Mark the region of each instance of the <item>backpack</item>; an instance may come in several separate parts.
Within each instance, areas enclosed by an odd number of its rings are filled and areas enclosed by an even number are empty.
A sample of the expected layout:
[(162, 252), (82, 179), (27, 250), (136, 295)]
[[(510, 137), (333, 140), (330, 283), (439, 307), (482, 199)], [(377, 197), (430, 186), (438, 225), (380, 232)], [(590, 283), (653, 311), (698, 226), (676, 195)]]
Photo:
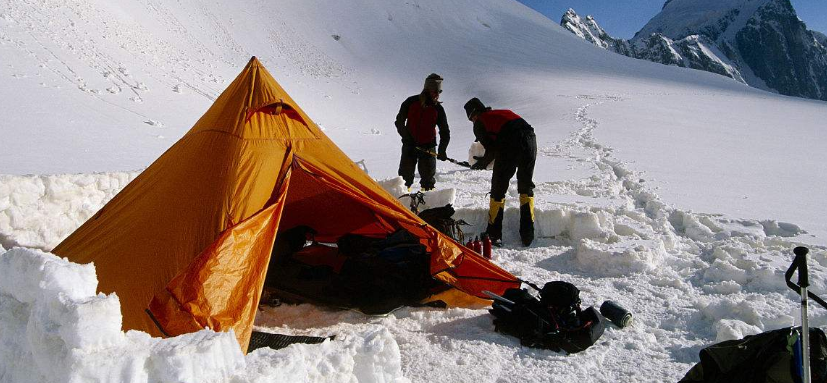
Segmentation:
[(450, 203), (442, 207), (428, 209), (421, 212), (417, 215), (427, 223), (442, 233), (461, 243), (465, 241), (463, 232), (461, 226), (469, 224), (463, 220), (455, 220), (451, 217), (455, 214), (455, 210)]
[(605, 329), (605, 319), (592, 307), (582, 310), (580, 306), (579, 289), (567, 282), (555, 281), (545, 284), (540, 293), (540, 300), (533, 296), (526, 289), (509, 289), (503, 295), (504, 300), (494, 300), (490, 312), (494, 317), (495, 331), (517, 337), (523, 346), (575, 353), (582, 351), (594, 344), (602, 335)]
[(577, 287), (570, 283), (562, 281), (553, 281), (545, 284), (540, 291), (540, 302), (554, 312), (557, 321), (561, 321), (566, 325), (570, 327), (579, 325), (578, 318), (582, 311), (580, 307), (581, 300), (579, 296), (580, 291)]
[[(725, 341), (706, 347), (699, 352), (700, 362), (689, 370), (680, 383), (722, 383), (727, 382), (764, 383), (801, 383), (798, 371), (798, 365), (793, 354), (795, 347), (801, 347), (795, 342), (802, 327), (784, 328), (748, 336), (741, 339)], [(810, 327), (810, 361), (812, 382), (822, 382), (827, 380), (827, 337), (820, 328)]]

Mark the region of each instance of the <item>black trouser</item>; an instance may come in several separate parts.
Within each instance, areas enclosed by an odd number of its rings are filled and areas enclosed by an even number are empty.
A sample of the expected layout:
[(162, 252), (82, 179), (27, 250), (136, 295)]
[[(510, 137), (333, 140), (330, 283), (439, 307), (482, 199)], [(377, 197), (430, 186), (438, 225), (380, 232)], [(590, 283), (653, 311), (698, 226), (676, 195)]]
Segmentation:
[[(405, 180), (405, 184), (408, 188), (413, 184), (414, 178), (414, 172), (417, 167), (421, 178), (420, 184), (423, 189), (431, 189), (435, 187), (436, 158), (428, 153), (418, 150), (416, 145), (403, 143), (398, 173)], [(419, 147), (427, 150), (434, 151), (435, 145), (432, 144)]]
[(492, 175), (491, 198), (489, 209), (489, 222), (486, 231), (495, 243), (500, 241), (502, 237), (502, 226), (506, 194), (510, 180), (516, 172), (520, 199), (520, 234), (522, 242), (526, 246), (530, 245), (534, 239), (533, 184), (533, 173), (535, 165), (537, 149), (536, 144), (536, 137), (531, 126), (527, 124), (523, 119), (511, 121), (504, 126), (497, 138), (496, 145), (495, 161)]
[(537, 150), (536, 138), (533, 128), (523, 120), (515, 120), (512, 126), (505, 126), (497, 138), (495, 160), (491, 183), (491, 198), (497, 200), (504, 199), (511, 179), (516, 171), (518, 190), (519, 194), (525, 194), (533, 197), (533, 190), (535, 186), (533, 182), (533, 174), (536, 160)]

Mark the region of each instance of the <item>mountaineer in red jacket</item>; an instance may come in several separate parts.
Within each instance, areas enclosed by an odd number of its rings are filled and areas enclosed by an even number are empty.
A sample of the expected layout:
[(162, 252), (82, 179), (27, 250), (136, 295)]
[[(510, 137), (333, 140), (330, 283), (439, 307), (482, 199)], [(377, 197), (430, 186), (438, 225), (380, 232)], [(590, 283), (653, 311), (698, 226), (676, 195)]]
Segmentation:
[(472, 98), (464, 106), (468, 119), (473, 122), (473, 131), (476, 138), (485, 148), (485, 155), (472, 165), (472, 169), (485, 169), (493, 159), (494, 163), (491, 183), (489, 217), (486, 231), (494, 244), (501, 245), (503, 216), (506, 194), (510, 180), (516, 172), (520, 206), (520, 234), (523, 245), (529, 246), (534, 238), (534, 190), (533, 176), (537, 151), (536, 138), (533, 127), (518, 115), (509, 110), (493, 110), (485, 105), (477, 98)]
[[(444, 160), (447, 158), (446, 151), (450, 138), (450, 133), (445, 112), (441, 104), (438, 100), (442, 91), (441, 84), (443, 80), (439, 75), (432, 73), (426, 78), (423, 90), (420, 94), (409, 97), (402, 104), (396, 118), (395, 125), (402, 140), (402, 151), (398, 173), (405, 181), (406, 186), (410, 189), (414, 179), (414, 171), (418, 164), (420, 179), (421, 190), (432, 190), (435, 185), (436, 159)], [(436, 127), (439, 127), (439, 144), (436, 157), (432, 154), (437, 146), (436, 135)]]

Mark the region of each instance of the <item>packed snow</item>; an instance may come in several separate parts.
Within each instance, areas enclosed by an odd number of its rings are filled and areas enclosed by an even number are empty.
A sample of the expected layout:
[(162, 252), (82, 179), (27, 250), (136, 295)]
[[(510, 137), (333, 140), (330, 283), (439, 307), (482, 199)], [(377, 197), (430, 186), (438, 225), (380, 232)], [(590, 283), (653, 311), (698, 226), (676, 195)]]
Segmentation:
[[(658, 382), (679, 380), (698, 359), (698, 351), (708, 344), (796, 324), (799, 304), (782, 279), (796, 245), (809, 245), (813, 292), (824, 293), (827, 268), (827, 210), (820, 198), (827, 193), (824, 122), (827, 118), (827, 104), (761, 92), (720, 76), (629, 59), (597, 49), (522, 5), (507, 0), (467, 0), (451, 2), (370, 0), (268, 2), (256, 0), (217, 3), (77, 0), (69, 3), (4, 2), (0, 10), (0, 138), (0, 382), (481, 382)], [(420, 90), (426, 75), (434, 71), (445, 77), (443, 99), (452, 133), (448, 156), (467, 161), (474, 138), (461, 105), (475, 95), (492, 107), (512, 109), (534, 126), (539, 140), (535, 184), (538, 239), (529, 247), (519, 246), (516, 183), (507, 192), (504, 247), (495, 250), (493, 261), (520, 278), (537, 283), (563, 279), (579, 287), (585, 307), (611, 299), (634, 313), (634, 324), (627, 328), (609, 327), (597, 345), (573, 355), (522, 347), (517, 339), (494, 332), (491, 315), (484, 309), (404, 308), (380, 317), (310, 305), (262, 307), (256, 321), (257, 330), (294, 335), (337, 336), (319, 345), (293, 345), (281, 350), (259, 349), (244, 356), (231, 333), (200, 332), (167, 339), (122, 330), (118, 296), (98, 292), (94, 265), (77, 265), (47, 253), (188, 130), (254, 54), (329, 137), (387, 190), (401, 197), (406, 191), (396, 172), (400, 144), (392, 122), (402, 100)], [(428, 207), (452, 202), (469, 235), (484, 231), (491, 173), (440, 162), (437, 171), (437, 191), (426, 193)], [(816, 307), (810, 311), (811, 325), (827, 325), (827, 312)]]

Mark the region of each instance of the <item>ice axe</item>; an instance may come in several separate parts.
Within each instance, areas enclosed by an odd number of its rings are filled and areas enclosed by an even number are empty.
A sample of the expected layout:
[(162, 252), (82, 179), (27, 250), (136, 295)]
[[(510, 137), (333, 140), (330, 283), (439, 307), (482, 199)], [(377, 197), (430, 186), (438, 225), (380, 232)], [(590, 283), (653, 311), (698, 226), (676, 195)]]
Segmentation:
[[(811, 298), (827, 310), (827, 303), (816, 295), (808, 291), (809, 283), (807, 260), (808, 248), (799, 246), (794, 249), (795, 258), (785, 274), (786, 284), (800, 295), (801, 299), (801, 367), (801, 375), (803, 383), (810, 383), (810, 365), (809, 342), (808, 303), (808, 298)], [(798, 269), (798, 284), (792, 282), (792, 275)]]
[[(446, 157), (447, 158), (443, 161), (447, 161), (455, 164), (461, 166), (469, 168), (472, 166), (466, 161), (459, 161), (455, 159)], [(437, 153), (432, 150), (427, 149), (420, 147), (416, 147), (416, 149), (425, 153), (433, 157), (438, 158)]]

